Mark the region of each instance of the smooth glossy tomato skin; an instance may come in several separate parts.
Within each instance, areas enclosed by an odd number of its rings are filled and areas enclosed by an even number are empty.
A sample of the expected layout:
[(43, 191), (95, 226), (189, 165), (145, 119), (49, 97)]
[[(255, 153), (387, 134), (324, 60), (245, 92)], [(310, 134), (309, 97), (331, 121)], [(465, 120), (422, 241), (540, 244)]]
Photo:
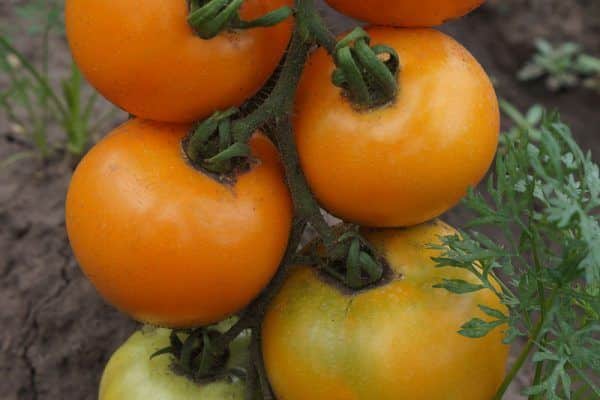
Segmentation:
[(378, 25), (388, 25), (406, 27), (430, 27), (440, 25), (449, 20), (463, 16), (483, 4), (485, 0), (367, 0), (325, 0), (333, 7), (344, 14)]
[(323, 279), (314, 268), (300, 267), (293, 270), (281, 291), (270, 306), (263, 324), (263, 353), (269, 378), (277, 398), (288, 400), (326, 399), (331, 400), (490, 400), (503, 380), (509, 347), (503, 344), (500, 327), (482, 339), (465, 338), (457, 333), (461, 325), (474, 317), (486, 319), (478, 308), (480, 304), (507, 312), (496, 296), (488, 290), (466, 295), (457, 295), (432, 287), (444, 278), (474, 280), (466, 271), (449, 268), (435, 268), (431, 257), (437, 254), (425, 244), (439, 242), (439, 236), (455, 233), (453, 229), (439, 221), (403, 230), (366, 231), (366, 237), (387, 259), (395, 275), (394, 279), (385, 285), (352, 294), (339, 289)]
[[(161, 121), (186, 122), (202, 119), (218, 110), (240, 105), (259, 90), (276, 68), (284, 53), (291, 35), (292, 21), (288, 20), (274, 27), (225, 32), (210, 40), (204, 40), (197, 36), (186, 22), (188, 8), (186, 0), (121, 0), (117, 1), (95, 0), (67, 0), (65, 15), (68, 40), (76, 63), (93, 86), (108, 99), (128, 112), (142, 118)], [(252, 19), (285, 5), (291, 5), (291, 0), (247, 0), (242, 7), (241, 16), (246, 19)]]
[(399, 75), (400, 94), (394, 104), (370, 111), (357, 111), (353, 106), (330, 81), (334, 65), (324, 50), (318, 50), (311, 58), (301, 80), (297, 97), (294, 125), (301, 164), (313, 192), (324, 208), (344, 220), (358, 223), (363, 226), (386, 227), (410, 226), (430, 220), (448, 210), (464, 196), (468, 188), (480, 182), (493, 160), (499, 136), (499, 111), (495, 91), (486, 73), (466, 49), (445, 34), (429, 29), (370, 28), (369, 32), (375, 44), (386, 43), (398, 51), (402, 65)]
[[(175, 374), (171, 367), (171, 360), (169, 356), (161, 356), (150, 359), (150, 356), (158, 350), (169, 346), (169, 330), (159, 328), (155, 329), (147, 329), (135, 333), (114, 353), (106, 367), (102, 377), (99, 394), (99, 400), (222, 400), (244, 400), (245, 384), (242, 380), (229, 381), (225, 379), (201, 385), (193, 382), (182, 376)], [(232, 343), (230, 360), (228, 362), (228, 367), (240, 367), (244, 368), (247, 364), (247, 353), (248, 337), (241, 337)]]
[(276, 147), (263, 135), (255, 134), (250, 143), (255, 157), (259, 160), (250, 171), (239, 175), (234, 186), (220, 183), (190, 166), (184, 157), (181, 142), (187, 131), (187, 126), (152, 122), (134, 119), (118, 128), (90, 151), (77, 168), (68, 192), (66, 206), (66, 224), (72, 248), (82, 268), (99, 291), (110, 303), (139, 320), (161, 326), (184, 327), (214, 323), (243, 308), (265, 287), (276, 271), (287, 245), (292, 218), (292, 206)]

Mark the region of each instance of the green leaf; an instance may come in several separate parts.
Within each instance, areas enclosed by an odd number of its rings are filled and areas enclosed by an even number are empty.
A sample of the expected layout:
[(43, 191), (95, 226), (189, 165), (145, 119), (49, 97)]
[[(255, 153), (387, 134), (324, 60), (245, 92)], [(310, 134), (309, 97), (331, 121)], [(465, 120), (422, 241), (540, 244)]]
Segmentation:
[(171, 354), (171, 355), (175, 352), (175, 348), (168, 346), (170, 347), (167, 347), (160, 349), (152, 354), (150, 357), (150, 359), (154, 359), (156, 357), (163, 356), (161, 355)]
[(498, 320), (506, 321), (508, 318), (505, 314), (500, 311), (483, 305), (479, 305), (478, 307), (485, 313), (489, 316)]
[(460, 294), (470, 293), (485, 289), (485, 286), (478, 284), (474, 284), (463, 280), (453, 279), (444, 279), (442, 283), (433, 286), (434, 288), (438, 288), (445, 289), (451, 293)]
[(479, 318), (474, 318), (468, 322), (461, 327), (460, 334), (466, 337), (473, 338), (480, 338), (484, 337), (488, 334), (494, 329), (504, 323), (504, 321), (490, 321), (492, 322), (485, 321)]
[(8, 167), (18, 162), (27, 159), (34, 158), (38, 155), (33, 151), (24, 151), (18, 152), (13, 154), (0, 162), (0, 172), (4, 171)]
[(528, 123), (532, 126), (536, 125), (541, 122), (544, 112), (544, 110), (542, 106), (538, 105), (534, 105), (534, 106), (530, 108), (526, 115), (526, 119)]

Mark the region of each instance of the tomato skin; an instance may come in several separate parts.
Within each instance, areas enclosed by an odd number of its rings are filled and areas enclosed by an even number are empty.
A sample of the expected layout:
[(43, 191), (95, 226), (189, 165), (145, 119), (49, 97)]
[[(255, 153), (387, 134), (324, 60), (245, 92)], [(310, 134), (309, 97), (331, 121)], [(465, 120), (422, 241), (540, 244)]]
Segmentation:
[(334, 65), (323, 49), (315, 52), (304, 72), (297, 95), (294, 123), (297, 145), (302, 167), (315, 196), (328, 211), (346, 221), (355, 222), (363, 226), (384, 227), (410, 226), (435, 218), (452, 207), (465, 195), (467, 188), (480, 182), (491, 164), (497, 147), (500, 122), (498, 104), (494, 89), (486, 73), (468, 51), (447, 35), (431, 29), (399, 29), (382, 27), (368, 29), (374, 44), (384, 43), (398, 50), (403, 70), (399, 73), (400, 95), (392, 105), (368, 111), (357, 111), (330, 81)]
[[(284, 53), (291, 36), (292, 24), (291, 19), (274, 27), (225, 32), (210, 40), (204, 40), (196, 35), (186, 21), (188, 9), (186, 0), (148, 0), (141, 3), (136, 0), (67, 0), (65, 14), (67, 34), (74, 59), (90, 83), (109, 100), (134, 115), (153, 120), (175, 122), (191, 122), (208, 116), (215, 111), (240, 105), (260, 89), (276, 68)], [(240, 12), (243, 18), (252, 19), (285, 5), (291, 5), (291, 0), (246, 0)]]
[[(230, 382), (225, 379), (201, 385), (193, 382), (182, 376), (175, 374), (171, 368), (171, 358), (167, 356), (161, 356), (150, 359), (151, 355), (158, 350), (169, 346), (169, 330), (158, 328), (135, 332), (115, 353), (111, 358), (104, 371), (99, 390), (99, 400), (188, 400), (192, 399), (201, 400), (244, 400), (245, 384), (241, 379)], [(241, 337), (232, 344), (232, 355), (229, 362), (230, 367), (245, 367), (247, 358), (247, 337)]]
[(289, 400), (323, 399), (334, 400), (490, 400), (503, 379), (509, 347), (501, 343), (501, 328), (480, 339), (470, 339), (457, 334), (461, 325), (474, 317), (487, 319), (477, 307), (481, 304), (507, 312), (496, 296), (488, 290), (466, 295), (457, 295), (432, 287), (444, 278), (474, 280), (466, 271), (450, 268), (435, 268), (431, 257), (439, 254), (424, 245), (440, 241), (438, 236), (456, 233), (453, 229), (439, 221), (403, 230), (365, 231), (366, 238), (385, 256), (395, 274), (395, 278), (385, 285), (352, 294), (342, 291), (320, 277), (313, 267), (298, 267), (292, 272), (283, 288), (269, 308), (262, 327), (264, 359), (270, 381), (278, 398)]
[(184, 327), (214, 323), (243, 308), (266, 286), (276, 271), (286, 248), (292, 221), (292, 205), (276, 148), (263, 134), (255, 134), (250, 143), (254, 155), (259, 161), (247, 172), (239, 175), (234, 186), (222, 184), (191, 167), (184, 157), (181, 142), (189, 127), (134, 119), (121, 126), (90, 151), (78, 166), (69, 189), (66, 206), (66, 224), (72, 248), (83, 270), (102, 295), (112, 304), (139, 320), (161, 326)]
[(463, 16), (483, 4), (485, 0), (371, 0), (367, 1), (361, 0), (326, 0), (330, 6), (347, 15), (378, 25), (388, 25), (406, 27), (429, 27), (440, 25), (449, 20)]

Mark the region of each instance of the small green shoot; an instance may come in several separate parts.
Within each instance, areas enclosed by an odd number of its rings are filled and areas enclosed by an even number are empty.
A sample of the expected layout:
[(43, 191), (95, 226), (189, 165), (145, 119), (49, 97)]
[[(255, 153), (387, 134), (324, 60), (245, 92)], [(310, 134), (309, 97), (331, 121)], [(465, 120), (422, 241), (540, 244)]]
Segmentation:
[[(53, 35), (64, 35), (64, 27), (61, 17), (62, 3), (54, 1), (37, 0), (17, 8), (16, 12), (31, 39), (40, 42), (39, 52), (34, 55), (35, 62), (14, 46), (9, 34), (19, 34), (19, 32), (8, 32), (6, 28), (0, 31), (0, 110), (9, 122), (9, 127), (14, 135), (29, 143), (37, 152), (24, 151), (13, 155), (0, 164), (3, 168), (19, 160), (30, 158), (33, 153), (43, 159), (52, 156), (56, 150), (65, 150), (69, 153), (78, 156), (84, 153), (90, 143), (90, 135), (112, 118), (116, 111), (113, 107), (105, 114), (96, 117), (94, 111), (99, 99), (97, 93), (87, 94), (87, 87), (80, 72), (73, 63), (69, 75), (60, 82), (54, 82), (49, 73), (50, 56), (49, 47)], [(58, 143), (48, 138), (49, 126), (59, 126), (65, 134), (64, 139)]]
[(556, 91), (581, 86), (598, 91), (600, 94), (600, 58), (593, 57), (584, 53), (582, 47), (576, 43), (569, 42), (554, 46), (547, 41), (539, 38), (535, 43), (536, 53), (533, 57), (518, 73), (518, 78), (523, 81), (535, 80), (544, 78), (547, 88), (552, 91)]

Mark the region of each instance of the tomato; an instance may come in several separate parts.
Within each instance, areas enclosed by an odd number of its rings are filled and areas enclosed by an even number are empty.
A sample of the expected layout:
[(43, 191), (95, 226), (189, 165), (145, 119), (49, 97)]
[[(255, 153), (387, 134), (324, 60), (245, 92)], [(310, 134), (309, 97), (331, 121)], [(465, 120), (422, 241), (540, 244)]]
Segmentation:
[(186, 327), (213, 323), (245, 307), (268, 283), (276, 271), (286, 249), (292, 218), (292, 205), (276, 148), (263, 134), (255, 134), (250, 143), (256, 161), (248, 172), (240, 174), (233, 185), (221, 183), (189, 165), (180, 144), (189, 127), (134, 119), (121, 126), (90, 151), (77, 168), (68, 192), (66, 206), (66, 225), (73, 250), (83, 270), (102, 295), (112, 304), (139, 320), (169, 327)]
[(374, 230), (365, 232), (366, 237), (387, 260), (393, 272), (391, 280), (377, 287), (353, 293), (340, 288), (312, 268), (301, 266), (292, 271), (283, 288), (270, 306), (263, 324), (263, 353), (269, 378), (278, 399), (291, 400), (321, 399), (336, 400), (490, 400), (504, 378), (508, 347), (502, 343), (502, 333), (498, 328), (482, 339), (467, 338), (456, 333), (462, 325), (473, 317), (485, 318), (477, 306), (481, 304), (506, 312), (505, 308), (489, 289), (466, 295), (457, 295), (432, 286), (444, 279), (461, 279), (474, 282), (473, 276), (464, 270), (435, 267), (431, 257), (439, 254), (427, 248), (425, 244), (438, 242), (440, 235), (454, 234), (454, 230), (440, 221), (402, 230)]
[[(102, 378), (100, 387), (99, 400), (224, 400), (243, 400), (246, 390), (244, 381), (223, 379), (208, 384), (197, 384), (180, 375), (173, 373), (170, 356), (161, 356), (150, 359), (151, 355), (158, 350), (169, 346), (169, 330), (157, 328), (144, 330), (135, 333), (114, 353), (106, 367)], [(231, 354), (227, 367), (246, 367), (248, 356), (246, 352), (248, 337), (241, 337), (231, 344)]]
[[(291, 35), (292, 25), (290, 19), (274, 27), (225, 32), (210, 40), (204, 40), (197, 36), (187, 22), (188, 0), (120, 0), (116, 1), (96, 0), (67, 0), (65, 17), (68, 37), (74, 59), (90, 83), (108, 99), (128, 112), (139, 117), (162, 121), (187, 122), (202, 119), (218, 110), (240, 105), (260, 89), (276, 68), (285, 51)], [(241, 17), (247, 20), (254, 19), (283, 6), (291, 4), (291, 0), (245, 0), (240, 12)]]
[(326, 0), (332, 7), (345, 14), (374, 24), (410, 27), (429, 27), (442, 24), (448, 20), (463, 16), (481, 5), (485, 0), (371, 0), (367, 1), (361, 0)]
[(398, 78), (400, 92), (396, 101), (389, 105), (368, 111), (358, 111), (330, 81), (335, 66), (324, 50), (317, 51), (311, 58), (301, 80), (297, 97), (294, 122), (297, 145), (302, 167), (315, 196), (328, 211), (344, 220), (375, 227), (409, 226), (429, 220), (448, 210), (464, 196), (468, 187), (476, 185), (485, 174), (494, 158), (499, 132), (499, 109), (494, 89), (486, 73), (466, 49), (445, 34), (429, 29), (370, 28), (373, 45), (384, 43), (396, 49), (403, 66)]

